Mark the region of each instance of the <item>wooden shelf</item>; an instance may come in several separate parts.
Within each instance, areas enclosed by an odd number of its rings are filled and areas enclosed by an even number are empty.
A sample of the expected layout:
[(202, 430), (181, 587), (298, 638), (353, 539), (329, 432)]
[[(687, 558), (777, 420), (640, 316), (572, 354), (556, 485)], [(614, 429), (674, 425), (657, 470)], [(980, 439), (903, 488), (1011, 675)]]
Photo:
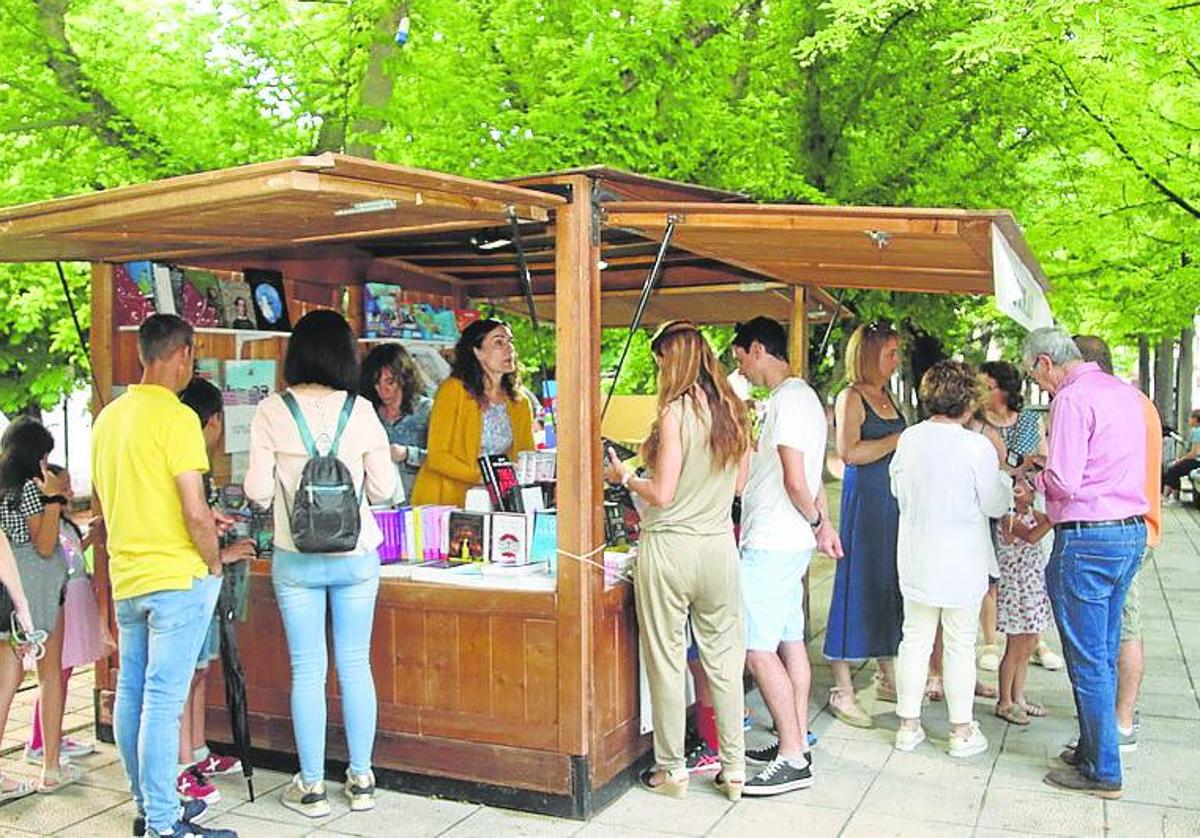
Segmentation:
[[(240, 329), (221, 327), (193, 326), (194, 333), (199, 334), (227, 335), (242, 336), (253, 339), (262, 339), (278, 337), (290, 337), (291, 331), (272, 331), (252, 329)], [(140, 327), (133, 325), (123, 325), (118, 327), (119, 332), (137, 332)]]

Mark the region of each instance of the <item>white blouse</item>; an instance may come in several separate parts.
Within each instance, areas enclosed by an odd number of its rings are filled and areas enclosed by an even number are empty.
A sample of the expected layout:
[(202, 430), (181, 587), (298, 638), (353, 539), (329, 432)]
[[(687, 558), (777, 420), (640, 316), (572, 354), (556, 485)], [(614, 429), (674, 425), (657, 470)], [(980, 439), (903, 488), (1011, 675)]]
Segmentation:
[(897, 560), (900, 588), (905, 598), (928, 606), (950, 608), (978, 606), (988, 586), (988, 569), (994, 559), (989, 519), (1003, 516), (1013, 504), (1012, 480), (1000, 469), (995, 447), (987, 438), (955, 423), (924, 421), (902, 432), (890, 466), (891, 486), (900, 508)]

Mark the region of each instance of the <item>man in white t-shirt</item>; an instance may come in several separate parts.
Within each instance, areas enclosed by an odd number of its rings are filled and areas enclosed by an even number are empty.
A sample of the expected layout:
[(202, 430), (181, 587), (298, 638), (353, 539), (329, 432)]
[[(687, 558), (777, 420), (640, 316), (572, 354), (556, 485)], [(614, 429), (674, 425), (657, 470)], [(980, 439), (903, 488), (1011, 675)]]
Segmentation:
[(742, 502), (741, 535), (741, 571), (748, 665), (769, 708), (780, 739), (770, 747), (747, 752), (747, 758), (768, 764), (760, 773), (746, 782), (743, 793), (748, 796), (769, 796), (812, 786), (811, 760), (807, 740), (808, 703), (811, 674), (804, 638), (803, 582), (814, 548), (840, 558), (840, 539), (828, 517), (826, 499), (821, 479), (827, 436), (826, 414), (818, 396), (803, 379), (792, 376), (787, 357), (787, 337), (782, 325), (762, 316), (737, 326), (732, 346), (739, 370), (753, 385), (769, 388)]

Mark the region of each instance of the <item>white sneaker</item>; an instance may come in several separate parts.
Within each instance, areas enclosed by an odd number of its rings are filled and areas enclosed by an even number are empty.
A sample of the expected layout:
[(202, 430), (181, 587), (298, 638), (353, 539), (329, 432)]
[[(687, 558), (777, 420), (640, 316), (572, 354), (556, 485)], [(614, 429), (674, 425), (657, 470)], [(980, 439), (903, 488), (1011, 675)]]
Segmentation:
[(1049, 671), (1057, 671), (1062, 670), (1065, 666), (1065, 662), (1063, 658), (1051, 649), (1043, 642), (1039, 642), (1031, 658), (1031, 662), (1044, 668)]
[(904, 728), (898, 729), (895, 739), (894, 746), (896, 750), (907, 752), (911, 752), (922, 742), (926, 739), (926, 734), (922, 726), (919, 724), (915, 730), (908, 730)]
[(989, 672), (994, 672), (998, 671), (1001, 658), (998, 644), (986, 644), (979, 650), (978, 661), (978, 668)]
[(950, 756), (957, 758), (968, 758), (984, 752), (988, 749), (988, 741), (981, 731), (978, 722), (972, 721), (970, 725), (969, 734), (966, 739), (950, 734), (948, 752)]
[(320, 780), (312, 784), (304, 784), (298, 772), (290, 784), (285, 788), (281, 796), (281, 802), (283, 806), (312, 818), (326, 817), (332, 812), (327, 797), (324, 781)]
[(346, 779), (343, 790), (352, 811), (367, 811), (375, 808), (375, 778), (372, 770), (362, 775), (356, 775), (348, 767), (346, 771)]

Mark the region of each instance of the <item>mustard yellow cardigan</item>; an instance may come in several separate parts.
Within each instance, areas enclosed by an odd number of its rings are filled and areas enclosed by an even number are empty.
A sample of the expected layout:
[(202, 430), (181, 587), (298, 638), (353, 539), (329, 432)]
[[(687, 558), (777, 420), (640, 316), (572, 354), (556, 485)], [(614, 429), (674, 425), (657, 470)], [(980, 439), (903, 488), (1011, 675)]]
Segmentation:
[[(415, 480), (410, 503), (463, 506), (467, 489), (482, 482), (477, 460), (480, 454), (482, 435), (482, 411), (478, 402), (468, 394), (460, 380), (451, 376), (441, 384), (436, 393), (430, 417), (426, 458)], [(518, 391), (517, 401), (508, 401), (507, 410), (513, 433), (513, 443), (508, 453), (514, 463), (520, 450), (534, 450), (532, 403), (524, 391)]]

